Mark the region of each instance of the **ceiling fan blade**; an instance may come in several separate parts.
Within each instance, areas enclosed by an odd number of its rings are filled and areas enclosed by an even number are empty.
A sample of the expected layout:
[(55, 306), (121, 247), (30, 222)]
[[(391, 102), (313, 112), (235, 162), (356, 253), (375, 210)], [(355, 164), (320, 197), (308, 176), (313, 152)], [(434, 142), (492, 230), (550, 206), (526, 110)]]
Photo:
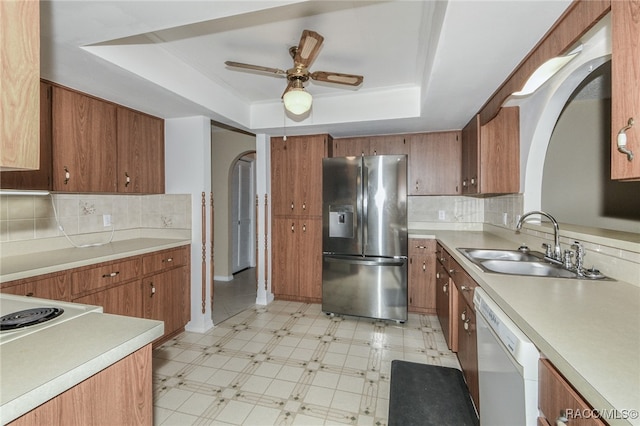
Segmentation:
[(332, 83), (349, 85), (354, 86), (360, 85), (363, 81), (364, 76), (356, 75), (339, 73), (331, 72), (317, 71), (310, 74), (310, 78), (314, 80), (327, 82)]
[(225, 64), (228, 66), (232, 67), (252, 70), (275, 74), (279, 75), (286, 76), (286, 71), (280, 69), (248, 64), (230, 61), (226, 61)]
[(306, 67), (309, 67), (316, 57), (320, 49), (324, 39), (321, 35), (316, 32), (309, 30), (304, 30), (299, 43), (294, 60), (295, 64), (300, 64)]

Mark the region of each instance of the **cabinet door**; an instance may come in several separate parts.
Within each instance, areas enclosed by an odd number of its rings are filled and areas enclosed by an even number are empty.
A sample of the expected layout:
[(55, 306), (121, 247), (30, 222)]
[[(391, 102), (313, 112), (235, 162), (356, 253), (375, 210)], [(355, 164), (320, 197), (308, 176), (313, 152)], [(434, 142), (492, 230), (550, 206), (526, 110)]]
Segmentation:
[(410, 150), (408, 141), (406, 135), (385, 135), (381, 136), (374, 136), (369, 138), (369, 155), (409, 155)]
[(315, 135), (302, 138), (301, 143), (296, 145), (296, 152), (295, 159), (297, 176), (295, 176), (294, 193), (295, 205), (294, 214), (310, 217), (322, 215), (322, 159), (326, 157), (328, 140), (326, 135)]
[(462, 194), (477, 194), (479, 190), (479, 172), (478, 153), (480, 138), (480, 134), (479, 115), (476, 115), (465, 127), (462, 131), (461, 162), (461, 190)]
[(53, 189), (57, 191), (76, 192), (116, 192), (116, 107), (112, 104), (59, 87), (53, 87)]
[(295, 172), (289, 168), (295, 166), (289, 154), (290, 150), (290, 142), (280, 137), (275, 137), (271, 139), (270, 147), (271, 149), (271, 208), (273, 216), (278, 216), (292, 214), (293, 207), (293, 184), (292, 180)]
[(2, 125), (0, 157), (0, 169), (8, 170), (15, 169), (37, 169), (39, 165), (39, 95), (40, 55), (40, 36), (39, 1), (0, 1), (0, 52), (2, 52), (2, 61), (0, 65), (0, 99), (2, 107), (0, 114)]
[[(612, 105), (611, 128), (612, 134), (611, 157), (611, 179), (622, 180), (640, 180), (640, 100), (638, 96), (640, 89), (640, 1), (635, 0), (611, 2), (612, 25), (612, 94), (611, 99)], [(627, 155), (618, 151), (617, 146), (618, 132), (629, 124), (630, 119), (634, 120), (633, 126), (626, 131), (627, 149), (633, 152), (634, 156), (632, 160), (628, 159)]]
[(74, 303), (79, 303), (93, 305), (102, 306), (104, 313), (137, 317), (143, 317), (142, 304), (142, 296), (140, 282), (137, 280), (104, 290), (82, 297), (73, 300)]
[(164, 193), (164, 120), (125, 108), (117, 107), (117, 178), (118, 192), (131, 193), (160, 194)]
[(297, 243), (297, 223), (295, 219), (287, 218), (274, 218), (272, 222), (272, 290), (276, 296), (298, 296), (298, 262), (301, 257)]
[(409, 240), (409, 268), (408, 291), (409, 298), (408, 307), (411, 312), (416, 312), (428, 314), (432, 314), (436, 313), (436, 293), (435, 282), (436, 278), (435, 263), (436, 265), (435, 251), (436, 241), (431, 239), (412, 239)]
[(479, 160), (480, 167), (479, 192), (485, 194), (498, 194), (515, 193), (519, 192), (520, 182), (519, 131), (520, 127), (519, 120), (519, 107), (502, 107), (495, 118), (480, 128)]
[(183, 268), (177, 268), (143, 279), (142, 284), (142, 296), (143, 302), (144, 318), (159, 320), (164, 321), (164, 335), (167, 336), (181, 329), (185, 326), (184, 317), (185, 304), (190, 302), (184, 300), (184, 294), (185, 276)]
[(470, 394), (478, 410), (480, 409), (479, 404), (479, 387), (478, 376), (477, 353), (477, 337), (475, 313), (472, 307), (466, 303), (460, 292), (458, 299), (460, 313), (458, 319), (458, 351), (457, 353)]
[(460, 132), (437, 132), (412, 135), (409, 138), (410, 157), (409, 172), (409, 195), (454, 195), (459, 193), (459, 186), (461, 170), (461, 141)]
[(322, 220), (318, 218), (309, 218), (296, 220), (296, 235), (294, 248), (298, 251), (289, 261), (298, 262), (297, 268), (298, 270), (299, 296), (303, 298), (307, 298), (311, 301), (320, 301), (322, 297)]
[(52, 190), (52, 137), (51, 108), (52, 86), (41, 81), (40, 86), (40, 157), (38, 170), (5, 172), (0, 173), (0, 187), (4, 188), (24, 190)]
[(451, 314), (451, 297), (450, 293), (451, 289), (449, 276), (444, 266), (438, 262), (436, 266), (436, 310), (445, 340), (449, 348), (454, 351), (452, 343)]
[(584, 413), (594, 412), (592, 408), (572, 387), (547, 359), (539, 359), (538, 370), (539, 382), (538, 392), (539, 408), (542, 415), (549, 423), (556, 424), (556, 419), (563, 417), (568, 419), (568, 424), (582, 426), (602, 426), (605, 424), (601, 419), (585, 416)]
[(356, 157), (369, 155), (369, 137), (354, 137), (352, 138), (342, 138), (333, 140), (333, 157), (355, 156)]

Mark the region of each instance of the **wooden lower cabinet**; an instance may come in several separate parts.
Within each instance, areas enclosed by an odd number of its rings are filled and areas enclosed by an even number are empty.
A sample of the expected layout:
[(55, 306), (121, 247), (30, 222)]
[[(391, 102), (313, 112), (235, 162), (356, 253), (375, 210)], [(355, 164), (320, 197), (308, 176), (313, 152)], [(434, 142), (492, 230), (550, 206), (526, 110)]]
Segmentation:
[(541, 416), (538, 420), (540, 425), (553, 425), (567, 424), (581, 426), (603, 426), (607, 424), (595, 415), (595, 410), (582, 398), (556, 369), (549, 360), (542, 358), (539, 361), (538, 380), (538, 403)]
[(157, 274), (142, 280), (142, 295), (144, 318), (164, 321), (164, 332), (165, 338), (171, 336), (184, 329), (185, 308), (189, 301), (184, 299), (184, 293), (183, 286), (179, 284), (184, 282), (185, 276), (182, 267)]
[(457, 290), (451, 284), (448, 272), (442, 263), (437, 262), (436, 269), (436, 310), (444, 338), (449, 348), (455, 353), (458, 349), (458, 328), (455, 326), (456, 322), (452, 321), (451, 313), (457, 311), (458, 303)]
[(0, 289), (2, 293), (56, 300), (67, 301), (71, 300), (70, 282), (68, 274), (64, 273), (55, 273), (28, 279), (18, 280), (14, 282), (10, 282), (2, 285)]
[(92, 425), (153, 425), (152, 356), (152, 348), (149, 344), (98, 373), (20, 417), (9, 424), (13, 426), (58, 425), (77, 426)]
[(272, 289), (276, 299), (291, 300), (313, 303), (321, 303), (322, 293), (322, 220), (318, 218), (298, 218), (278, 217), (273, 219), (272, 226)]
[(131, 282), (108, 288), (104, 290), (82, 297), (73, 300), (74, 303), (102, 306), (105, 313), (137, 317), (143, 317), (142, 302), (142, 293), (139, 279)]
[(477, 333), (475, 312), (472, 304), (468, 304), (462, 292), (458, 290), (458, 348), (457, 355), (471, 396), (477, 410), (479, 410), (479, 390), (477, 346)]
[(436, 248), (436, 242), (434, 239), (412, 238), (409, 241), (409, 248), (408, 252), (409, 256), (408, 293), (408, 311), (425, 314), (436, 314), (436, 276), (435, 272), (436, 258), (435, 254)]
[(137, 317), (164, 321), (164, 335), (153, 343), (157, 346), (183, 330), (190, 319), (190, 245), (180, 247), (88, 266), (81, 267), (60, 272), (4, 283), (0, 286), (0, 292), (5, 293), (85, 304), (102, 306), (104, 313)]

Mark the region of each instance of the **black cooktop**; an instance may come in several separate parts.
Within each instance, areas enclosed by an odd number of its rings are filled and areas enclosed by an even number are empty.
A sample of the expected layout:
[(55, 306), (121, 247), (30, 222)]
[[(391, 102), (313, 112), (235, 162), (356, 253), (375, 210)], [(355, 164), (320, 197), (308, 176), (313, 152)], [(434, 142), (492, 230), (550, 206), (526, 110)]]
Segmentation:
[(51, 320), (61, 315), (65, 311), (61, 308), (49, 307), (43, 307), (39, 308), (34, 308), (16, 312), (0, 317), (0, 331), (13, 330), (38, 324)]

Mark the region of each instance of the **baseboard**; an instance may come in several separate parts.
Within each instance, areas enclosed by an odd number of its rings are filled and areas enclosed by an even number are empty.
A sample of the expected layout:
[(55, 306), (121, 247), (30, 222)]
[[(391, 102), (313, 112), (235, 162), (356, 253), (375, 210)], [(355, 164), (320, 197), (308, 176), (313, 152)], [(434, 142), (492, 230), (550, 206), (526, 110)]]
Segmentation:
[(232, 281), (233, 279), (233, 275), (229, 276), (224, 276), (214, 275), (214, 281)]

